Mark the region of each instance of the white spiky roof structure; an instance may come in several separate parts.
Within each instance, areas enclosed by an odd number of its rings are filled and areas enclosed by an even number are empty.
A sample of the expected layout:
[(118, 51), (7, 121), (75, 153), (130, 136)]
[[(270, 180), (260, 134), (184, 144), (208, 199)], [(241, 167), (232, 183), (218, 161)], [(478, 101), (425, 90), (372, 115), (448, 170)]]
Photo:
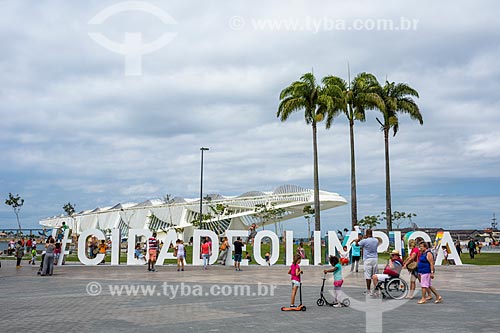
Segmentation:
[[(195, 228), (211, 230), (222, 236), (226, 230), (236, 230), (247, 229), (253, 222), (260, 226), (264, 223), (269, 224), (304, 216), (304, 207), (308, 205), (314, 207), (314, 197), (313, 190), (304, 188), (294, 185), (283, 185), (270, 192), (250, 191), (238, 196), (225, 196), (218, 194), (208, 194), (202, 202), (203, 221), (200, 226), (194, 221), (199, 221), (200, 199), (188, 199), (176, 197), (167, 202), (157, 199), (148, 200), (140, 203), (120, 203), (110, 207), (103, 207), (82, 211), (70, 217), (62, 215), (48, 218), (41, 220), (40, 224), (46, 227), (60, 227), (63, 221), (74, 231), (81, 232), (88, 229), (98, 229), (103, 230), (120, 229), (125, 236), (129, 229), (148, 229), (162, 233), (174, 229), (178, 232), (180, 237), (186, 240), (190, 238)], [(330, 209), (347, 204), (346, 200), (338, 194), (321, 190), (319, 194), (320, 204), (320, 210)], [(281, 217), (265, 222), (256, 212), (256, 205), (263, 205), (277, 209), (282, 209), (283, 213)]]

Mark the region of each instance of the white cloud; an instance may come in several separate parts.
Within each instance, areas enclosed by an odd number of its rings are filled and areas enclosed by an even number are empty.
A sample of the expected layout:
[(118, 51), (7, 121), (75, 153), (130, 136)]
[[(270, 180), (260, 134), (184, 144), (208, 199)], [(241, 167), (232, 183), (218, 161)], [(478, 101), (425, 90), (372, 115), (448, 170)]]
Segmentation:
[[(59, 213), (63, 203), (69, 200), (86, 209), (128, 201), (136, 202), (168, 193), (196, 198), (199, 188), (199, 146), (209, 146), (205, 162), (206, 191), (234, 195), (250, 190), (271, 190), (284, 182), (312, 187), (312, 151), (311, 128), (305, 124), (300, 112), (283, 124), (275, 117), (281, 89), (312, 69), (318, 78), (331, 74), (346, 77), (348, 61), (352, 76), (361, 71), (373, 72), (381, 80), (407, 82), (420, 92), (419, 104), (424, 117), (423, 127), (402, 115), (399, 134), (390, 138), (391, 163), (394, 209), (415, 211), (423, 225), (437, 222), (449, 227), (462, 217), (460, 225), (474, 225), (478, 214), (490, 215), (499, 205), (492, 195), (494, 185), (500, 185), (498, 174), (500, 143), (496, 130), (499, 124), (498, 78), (500, 49), (497, 45), (500, 22), (495, 18), (498, 3), (491, 1), (477, 3), (436, 2), (360, 1), (324, 3), (320, 6), (294, 0), (286, 6), (272, 2), (246, 3), (227, 1), (214, 6), (202, 2), (195, 8), (189, 4), (151, 1), (174, 17), (178, 24), (167, 27), (146, 15), (129, 13), (121, 18), (115, 17), (99, 27), (89, 27), (88, 20), (113, 1), (95, 1), (87, 3), (49, 2), (34, 5), (21, 2), (3, 1), (0, 5), (0, 40), (2, 44), (0, 94), (0, 154), (0, 182), (4, 193), (16, 192), (29, 198), (23, 212), (28, 223), (35, 225), (40, 218)], [(368, 112), (367, 122), (355, 125), (359, 216), (377, 214), (384, 209), (384, 160), (383, 137), (375, 120), (377, 113)], [(350, 197), (350, 170), (349, 133), (345, 117), (341, 116), (330, 130), (318, 128), (320, 187)], [(402, 16), (419, 21), (416, 31), (286, 31), (258, 30), (251, 27), (251, 19), (322, 19), (391, 18), (397, 20)], [(95, 44), (87, 35), (93, 28), (120, 42), (124, 31), (140, 30), (149, 41), (166, 30), (178, 32), (176, 39), (161, 50), (143, 57), (143, 76), (127, 77), (123, 75), (124, 58)], [(345, 206), (324, 214), (325, 226), (340, 228), (349, 225), (350, 207)], [(243, 17), (248, 25), (241, 31), (230, 30), (229, 19), (236, 15)], [(465, 187), (457, 193), (462, 184), (482, 184), (487, 181), (489, 186), (469, 192)], [(12, 225), (11, 211), (2, 210), (0, 225)]]

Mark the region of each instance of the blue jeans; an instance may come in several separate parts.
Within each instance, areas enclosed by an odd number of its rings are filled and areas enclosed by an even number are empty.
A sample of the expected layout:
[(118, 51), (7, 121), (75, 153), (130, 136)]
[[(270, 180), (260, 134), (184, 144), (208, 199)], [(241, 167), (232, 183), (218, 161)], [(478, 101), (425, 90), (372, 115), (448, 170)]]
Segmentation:
[(208, 265), (209, 261), (209, 259), (210, 255), (208, 254), (204, 254), (202, 255), (203, 261), (203, 266), (206, 267)]

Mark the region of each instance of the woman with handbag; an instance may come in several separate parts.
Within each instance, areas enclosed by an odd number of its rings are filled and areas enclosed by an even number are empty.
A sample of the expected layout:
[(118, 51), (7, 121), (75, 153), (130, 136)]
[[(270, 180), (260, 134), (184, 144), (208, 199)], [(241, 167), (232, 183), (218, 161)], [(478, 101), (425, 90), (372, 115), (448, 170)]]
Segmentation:
[(414, 298), (414, 294), (416, 287), (416, 281), (418, 278), (420, 282), (417, 268), (418, 266), (418, 261), (420, 252), (417, 246), (417, 241), (414, 239), (410, 239), (409, 242), (410, 253), (408, 257), (404, 262), (403, 267), (404, 268), (406, 267), (410, 274), (410, 288), (408, 296), (405, 298), (410, 299)]

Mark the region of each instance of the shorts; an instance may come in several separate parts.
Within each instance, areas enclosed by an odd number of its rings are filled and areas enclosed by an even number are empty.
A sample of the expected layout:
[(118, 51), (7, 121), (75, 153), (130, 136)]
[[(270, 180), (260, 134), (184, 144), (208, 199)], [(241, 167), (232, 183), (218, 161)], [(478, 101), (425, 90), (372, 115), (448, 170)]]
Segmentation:
[(349, 263), (349, 259), (345, 258), (340, 258), (340, 261), (342, 265), (347, 265)]
[(157, 253), (156, 249), (150, 249), (149, 252), (149, 260), (154, 261), (156, 261), (157, 257)]
[(334, 281), (334, 287), (336, 288), (340, 288), (342, 285), (344, 281), (345, 280), (338, 280)]
[(355, 261), (359, 261), (360, 260), (360, 256), (352, 256), (352, 261), (354, 262)]
[(378, 260), (375, 258), (364, 259), (364, 271), (365, 279), (370, 281), (373, 275), (377, 274), (378, 266)]
[(177, 255), (177, 259), (184, 259), (185, 257), (185, 253), (178, 253)]
[(237, 262), (241, 262), (242, 258), (242, 254), (234, 254), (234, 261)]
[(390, 275), (386, 274), (374, 274), (376, 275), (379, 282), (381, 282), (385, 281), (391, 277)]
[(425, 274), (420, 274), (421, 279), (420, 280), (420, 284), (422, 288), (429, 288), (431, 285), (431, 274), (429, 273)]
[(292, 284), (292, 287), (299, 287), (301, 284), (301, 282), (296, 280), (291, 280)]

